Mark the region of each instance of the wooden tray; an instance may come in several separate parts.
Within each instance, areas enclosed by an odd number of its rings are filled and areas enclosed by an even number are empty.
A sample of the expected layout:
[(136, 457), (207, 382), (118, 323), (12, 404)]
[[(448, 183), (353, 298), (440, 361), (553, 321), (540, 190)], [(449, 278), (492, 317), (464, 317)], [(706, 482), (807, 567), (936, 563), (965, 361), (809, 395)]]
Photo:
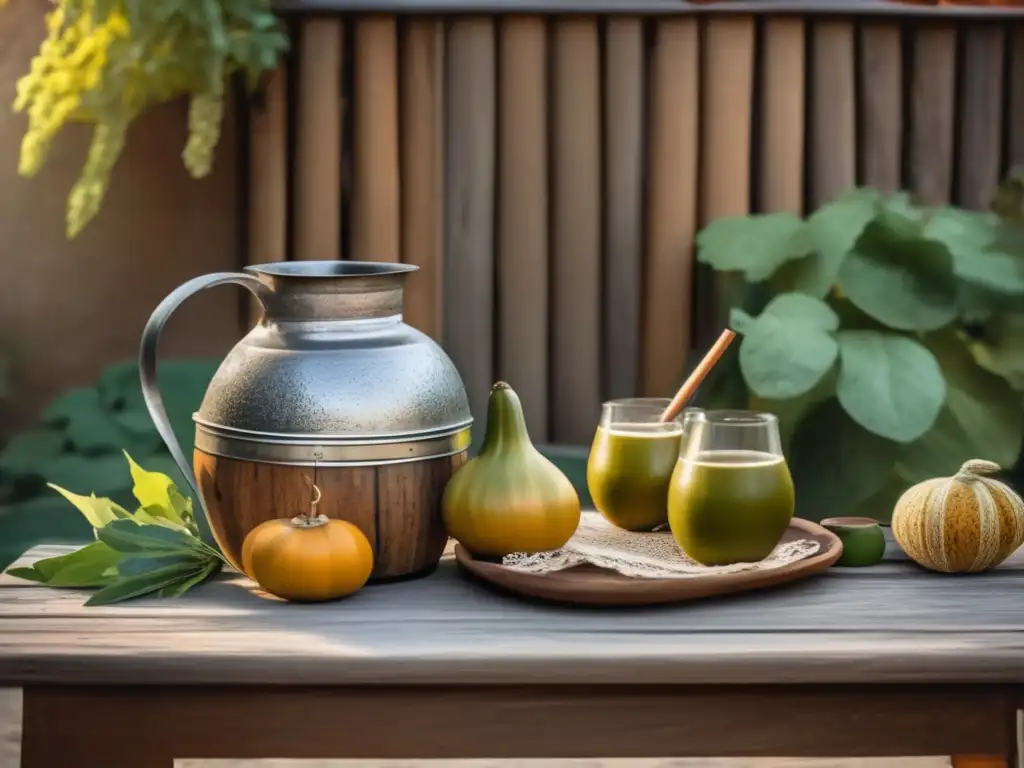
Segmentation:
[(842, 555), (842, 545), (837, 536), (817, 524), (795, 517), (783, 537), (783, 542), (806, 538), (817, 540), (822, 545), (817, 553), (802, 560), (767, 571), (755, 571), (674, 579), (648, 579), (628, 577), (615, 572), (587, 564), (553, 573), (540, 574), (515, 571), (496, 562), (477, 559), (459, 544), (455, 548), (455, 556), (458, 563), (473, 575), (495, 586), (520, 595), (563, 603), (602, 606), (647, 605), (687, 601), (774, 586), (801, 579), (829, 568)]

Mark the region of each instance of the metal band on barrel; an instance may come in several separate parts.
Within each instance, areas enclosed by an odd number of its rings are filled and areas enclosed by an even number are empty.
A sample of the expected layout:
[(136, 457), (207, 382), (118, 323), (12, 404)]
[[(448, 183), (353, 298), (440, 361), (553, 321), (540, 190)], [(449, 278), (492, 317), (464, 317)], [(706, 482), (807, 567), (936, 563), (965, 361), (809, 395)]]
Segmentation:
[(196, 450), (223, 458), (272, 464), (334, 466), (352, 466), (403, 463), (454, 455), (469, 449), (471, 420), (447, 430), (415, 435), (376, 436), (363, 438), (320, 435), (279, 435), (235, 430), (201, 422), (196, 418)]

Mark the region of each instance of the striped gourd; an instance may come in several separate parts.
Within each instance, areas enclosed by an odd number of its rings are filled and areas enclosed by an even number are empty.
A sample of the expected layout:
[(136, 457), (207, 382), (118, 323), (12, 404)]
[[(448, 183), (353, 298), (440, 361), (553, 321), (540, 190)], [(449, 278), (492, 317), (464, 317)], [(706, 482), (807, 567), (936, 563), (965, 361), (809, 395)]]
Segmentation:
[(964, 463), (955, 477), (931, 479), (915, 485), (903, 494), (896, 504), (891, 523), (894, 538), (909, 557), (924, 567), (941, 572), (964, 573), (985, 571), (1000, 564), (1024, 543), (1024, 502), (1008, 485), (988, 476), (999, 471), (1000, 466), (990, 461), (972, 460)]

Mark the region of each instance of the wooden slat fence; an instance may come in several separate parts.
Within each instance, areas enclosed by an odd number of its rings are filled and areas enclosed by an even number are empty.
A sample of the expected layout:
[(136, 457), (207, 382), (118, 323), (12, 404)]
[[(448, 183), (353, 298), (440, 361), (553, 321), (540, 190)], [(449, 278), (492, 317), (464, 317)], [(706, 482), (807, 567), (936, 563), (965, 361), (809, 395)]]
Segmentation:
[(856, 184), (913, 189), (924, 201), (982, 207), (1007, 166), (1024, 161), (1024, 25), (1004, 21), (725, 15), (671, 16), (293, 16), (296, 45), (286, 65), (250, 109), (248, 251), (252, 263), (281, 258), (402, 260), (422, 267), (409, 286), (407, 320), (443, 343), (464, 375), (475, 414), (483, 416), (490, 383), (505, 378), (522, 394), (532, 435), (538, 441), (588, 444), (603, 398), (671, 394), (685, 375), (690, 355), (716, 335), (722, 314), (708, 303), (715, 284), (696, 269), (693, 236), (714, 217), (772, 210), (807, 211)]

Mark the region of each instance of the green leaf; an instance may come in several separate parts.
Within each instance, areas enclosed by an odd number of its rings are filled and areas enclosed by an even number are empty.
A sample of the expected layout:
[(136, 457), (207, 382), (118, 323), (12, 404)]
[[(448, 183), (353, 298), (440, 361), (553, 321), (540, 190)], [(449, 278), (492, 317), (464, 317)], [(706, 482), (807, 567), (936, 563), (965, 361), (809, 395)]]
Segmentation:
[(161, 555), (151, 556), (147, 554), (139, 554), (123, 557), (117, 568), (118, 574), (122, 577), (134, 577), (158, 570), (181, 564), (189, 564), (193, 569), (204, 567), (212, 560), (199, 552), (183, 552), (175, 555)]
[(186, 478), (181, 472), (171, 457), (166, 455), (155, 455), (146, 460), (146, 466), (148, 470), (161, 472), (170, 477), (187, 503), (187, 507), (191, 516), (186, 525), (193, 533), (197, 532), (208, 541), (214, 541), (208, 522), (204, 514), (196, 514), (195, 510), (201, 506)]
[(877, 215), (880, 196), (875, 190), (858, 188), (821, 207), (808, 218), (806, 228), (801, 237), (806, 241), (806, 247), (811, 253), (807, 257), (788, 265), (793, 289), (818, 298), (826, 297), (837, 279), (840, 268), (847, 255), (852, 249), (865, 228)]
[(845, 296), (860, 310), (891, 328), (910, 331), (925, 331), (938, 329), (951, 323), (958, 316), (957, 287), (952, 270), (952, 259), (946, 248), (939, 243), (905, 236), (894, 226), (879, 218), (869, 224), (840, 268), (838, 282)]
[(125, 453), (134, 483), (133, 494), (150, 515), (164, 517), (178, 524), (185, 524), (191, 517), (191, 500), (186, 498), (178, 491), (170, 477), (158, 472), (149, 472), (141, 468), (129, 455)]
[(41, 468), (47, 462), (59, 456), (64, 450), (66, 441), (61, 433), (52, 429), (37, 429), (14, 436), (0, 454), (0, 471), (16, 476), (29, 475), (38, 475)]
[(839, 319), (827, 304), (810, 296), (797, 293), (787, 293), (775, 297), (759, 316), (746, 326), (739, 353), (740, 369), (749, 388), (760, 397), (782, 400), (798, 396), (811, 390), (834, 365), (838, 348), (832, 333), (839, 328)]
[(201, 551), (201, 544), (197, 539), (186, 533), (161, 526), (140, 525), (132, 520), (118, 520), (107, 525), (98, 531), (97, 535), (99, 539), (114, 549), (125, 554), (176, 555)]
[(101, 408), (99, 392), (93, 387), (68, 390), (63, 393), (46, 408), (43, 415), (43, 424), (51, 426), (65, 426), (78, 414), (85, 411), (97, 411)]
[(952, 255), (954, 271), (958, 277), (988, 290), (1003, 294), (1024, 295), (1024, 260), (1017, 256), (1001, 251), (999, 245), (999, 221), (993, 214), (949, 208), (935, 210), (925, 227), (923, 233), (925, 237), (943, 244)]
[(805, 415), (794, 433), (788, 461), (796, 487), (797, 515), (806, 519), (819, 520), (826, 517), (845, 515), (879, 490), (891, 472), (900, 448), (899, 444), (868, 431), (853, 421), (835, 398), (829, 398)]
[(882, 200), (879, 206), (877, 220), (898, 236), (905, 239), (919, 239), (923, 237), (922, 233), (923, 227), (928, 218), (927, 210), (914, 206), (908, 193), (901, 192)]
[(221, 570), (222, 564), (219, 560), (209, 562), (209, 563), (199, 570), (191, 577), (185, 578), (178, 582), (165, 587), (161, 590), (161, 596), (170, 598), (179, 597), (193, 587), (205, 581), (212, 576), (216, 574)]
[(780, 440), (787, 454), (795, 433), (805, 416), (819, 404), (835, 396), (837, 375), (834, 367), (815, 387), (806, 393), (797, 397), (784, 400), (777, 400), (762, 398), (752, 393), (745, 408), (759, 412), (768, 412), (776, 415), (779, 423)]
[(924, 435), (934, 424), (946, 399), (946, 383), (938, 363), (930, 351), (912, 338), (874, 331), (843, 331), (838, 334), (840, 365), (836, 396), (848, 414), (864, 428), (878, 435), (900, 443), (910, 443)]
[(144, 401), (142, 397), (138, 365), (133, 361), (124, 361), (106, 367), (101, 373), (96, 388), (98, 396), (104, 407), (109, 410), (144, 410)]
[(189, 529), (184, 525), (164, 517), (157, 515), (150, 514), (146, 509), (141, 507), (133, 513), (133, 518), (135, 522), (141, 525), (153, 525), (165, 527), (185, 533), (189, 532)]
[(68, 554), (36, 561), (31, 567), (11, 569), (7, 572), (11, 575), (44, 584), (51, 587), (82, 588), (104, 586), (117, 576), (116, 567), (122, 556), (100, 542), (95, 542)]
[(957, 288), (957, 295), (958, 316), (962, 323), (973, 325), (983, 324), (992, 320), (994, 316), (1006, 310), (1012, 310), (1015, 302), (1005, 295), (994, 293), (972, 283), (961, 281)]
[(138, 597), (162, 590), (181, 581), (195, 576), (195, 563), (182, 562), (133, 576), (119, 578), (113, 583), (96, 592), (84, 605), (88, 606), (106, 605)]
[(162, 445), (154, 423), (147, 411), (122, 411), (114, 413), (113, 419), (124, 431), (134, 436), (155, 439), (157, 449)]
[(797, 237), (804, 225), (799, 217), (786, 213), (770, 214), (720, 218), (712, 222), (699, 233), (696, 240), (699, 250), (698, 261), (709, 265), (717, 271), (736, 271), (744, 273), (747, 280), (754, 283), (766, 280), (774, 274), (778, 268), (788, 261), (806, 254)]
[(59, 493), (79, 510), (90, 524), (98, 530), (117, 520), (129, 517), (129, 513), (110, 499), (91, 495), (87, 497), (75, 494), (49, 482), (48, 486)]
[(698, 388), (692, 401), (693, 405), (708, 410), (725, 410), (745, 408), (749, 399), (749, 393), (739, 368), (737, 344), (733, 344), (729, 347)]
[(882, 208), (888, 215), (890, 221), (895, 217), (903, 218), (908, 224), (915, 227), (924, 223), (926, 219), (925, 211), (915, 205), (910, 194), (904, 190), (890, 196), (883, 201)]
[(6, 574), (17, 578), (42, 584), (45, 584), (45, 577), (32, 567), (17, 567), (6, 570)]
[(66, 436), (78, 452), (87, 455), (92, 455), (116, 452), (124, 441), (124, 433), (109, 413), (96, 410), (88, 410), (73, 414), (66, 427)]
[(1024, 390), (1024, 314), (1007, 314), (995, 315), (984, 327), (982, 339), (968, 341), (968, 348), (975, 362), (984, 369), (1005, 379), (1010, 386), (1017, 390)]
[(932, 478), (952, 476), (968, 459), (985, 458), (1008, 468), (1016, 463), (1024, 434), (1024, 412), (1020, 396), (1002, 379), (977, 366), (962, 341), (949, 332), (926, 337), (926, 343), (939, 362), (947, 382), (946, 404), (935, 424), (923, 437), (906, 447), (898, 465), (901, 478), (913, 483)]
[(82, 588), (104, 586), (117, 576), (116, 567), (123, 556), (101, 542), (94, 542), (70, 554), (35, 563), (36, 570), (46, 573), (43, 569), (48, 562), (52, 563), (54, 571), (46, 579), (46, 585), (52, 587)]
[(741, 309), (737, 308), (730, 309), (729, 322), (730, 328), (737, 333), (741, 334), (745, 334), (752, 328), (755, 321), (748, 313)]

